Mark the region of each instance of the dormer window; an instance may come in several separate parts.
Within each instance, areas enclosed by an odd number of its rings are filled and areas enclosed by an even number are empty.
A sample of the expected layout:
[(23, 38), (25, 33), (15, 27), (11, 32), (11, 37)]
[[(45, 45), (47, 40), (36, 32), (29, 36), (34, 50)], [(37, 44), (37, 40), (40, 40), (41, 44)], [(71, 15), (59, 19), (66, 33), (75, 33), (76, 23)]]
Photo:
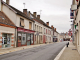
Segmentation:
[(24, 19), (20, 18), (20, 26), (23, 27), (25, 26), (24, 21)]

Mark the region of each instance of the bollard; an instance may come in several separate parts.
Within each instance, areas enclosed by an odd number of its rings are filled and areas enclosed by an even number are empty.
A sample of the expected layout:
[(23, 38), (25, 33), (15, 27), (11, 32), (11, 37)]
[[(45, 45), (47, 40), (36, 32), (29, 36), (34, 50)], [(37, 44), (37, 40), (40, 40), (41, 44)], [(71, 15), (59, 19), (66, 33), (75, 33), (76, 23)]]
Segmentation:
[(66, 45), (68, 48), (69, 43), (67, 43)]
[(68, 44), (65, 45), (68, 47)]

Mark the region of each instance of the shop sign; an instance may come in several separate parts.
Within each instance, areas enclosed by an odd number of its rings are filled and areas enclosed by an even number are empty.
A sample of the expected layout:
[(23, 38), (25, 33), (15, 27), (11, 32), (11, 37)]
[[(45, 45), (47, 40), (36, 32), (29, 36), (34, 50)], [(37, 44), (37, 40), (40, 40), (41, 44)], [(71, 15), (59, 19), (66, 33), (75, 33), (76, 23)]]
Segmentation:
[(25, 32), (29, 33), (33, 33), (36, 32), (31, 30), (20, 28), (18, 28), (17, 31)]
[(73, 12), (70, 8), (70, 19), (74, 19), (74, 10)]

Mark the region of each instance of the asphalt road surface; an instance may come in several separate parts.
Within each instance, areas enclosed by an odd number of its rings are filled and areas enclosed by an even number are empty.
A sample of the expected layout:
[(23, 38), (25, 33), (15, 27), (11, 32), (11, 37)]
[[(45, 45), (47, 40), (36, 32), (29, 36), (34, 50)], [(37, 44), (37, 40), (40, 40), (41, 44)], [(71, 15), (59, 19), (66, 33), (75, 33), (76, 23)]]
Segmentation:
[(68, 42), (59, 42), (61, 43), (57, 43), (49, 44), (45, 45), (32, 48), (22, 50), (10, 53), (6, 54), (0, 55), (0, 60), (54, 60), (54, 59), (62, 49), (66, 44)]

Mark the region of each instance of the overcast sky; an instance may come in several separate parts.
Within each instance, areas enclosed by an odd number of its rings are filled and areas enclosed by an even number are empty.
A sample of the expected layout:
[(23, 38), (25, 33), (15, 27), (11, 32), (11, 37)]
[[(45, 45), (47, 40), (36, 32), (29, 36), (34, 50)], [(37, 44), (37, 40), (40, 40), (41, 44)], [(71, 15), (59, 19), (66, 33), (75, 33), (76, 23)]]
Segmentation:
[[(16, 8), (21, 11), (23, 11), (24, 7), (23, 3), (27, 4), (25, 5), (25, 9), (29, 9), (27, 10), (32, 12), (30, 13), (37, 12), (37, 14), (40, 14), (40, 10), (42, 10), (41, 13), (41, 18), (44, 22), (48, 22), (49, 20), (49, 26), (53, 25), (57, 30), (59, 33), (64, 32), (68, 32), (68, 30), (72, 27), (70, 26), (71, 22), (68, 21), (71, 21), (70, 16), (70, 9), (72, 1), (73, 0), (10, 0), (10, 5), (14, 6)], [(3, 0), (5, 1), (7, 0)]]

